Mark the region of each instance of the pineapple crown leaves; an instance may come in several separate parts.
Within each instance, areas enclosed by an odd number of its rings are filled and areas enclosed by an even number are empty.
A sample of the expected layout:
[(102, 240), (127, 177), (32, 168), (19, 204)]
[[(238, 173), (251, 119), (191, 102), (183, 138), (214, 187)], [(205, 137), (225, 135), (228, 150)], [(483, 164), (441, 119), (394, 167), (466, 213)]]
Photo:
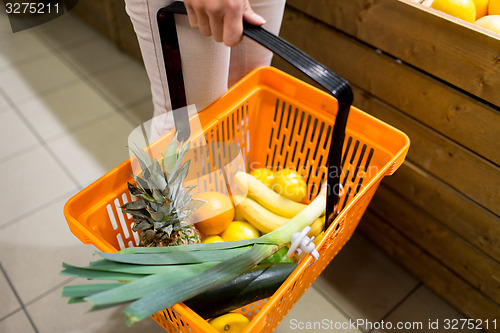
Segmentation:
[(192, 213), (203, 205), (205, 201), (192, 198), (191, 191), (197, 186), (183, 186), (183, 183), (189, 172), (190, 160), (181, 163), (190, 147), (190, 143), (180, 143), (177, 148), (177, 139), (176, 135), (167, 146), (161, 163), (154, 159), (142, 149), (136, 148), (131, 150), (135, 155), (142, 170), (140, 175), (131, 175), (135, 181), (135, 185), (127, 182), (130, 193), (139, 199), (122, 205), (123, 212), (131, 214), (134, 218), (135, 224), (133, 228), (135, 231), (160, 230), (169, 235), (180, 228), (180, 224)]

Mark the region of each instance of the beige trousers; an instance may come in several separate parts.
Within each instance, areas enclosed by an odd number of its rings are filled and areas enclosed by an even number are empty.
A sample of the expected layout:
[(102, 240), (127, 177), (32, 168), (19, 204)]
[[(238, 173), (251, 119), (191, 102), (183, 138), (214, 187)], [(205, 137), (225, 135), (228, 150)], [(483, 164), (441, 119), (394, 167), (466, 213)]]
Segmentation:
[[(176, 15), (176, 23), (178, 34), (187, 103), (196, 105), (196, 110), (200, 111), (224, 93), (232, 85), (256, 67), (270, 65), (273, 53), (245, 37), (238, 46), (230, 48), (221, 43), (216, 43), (213, 38), (204, 36), (196, 29), (190, 27), (189, 22), (186, 16)], [(165, 112), (171, 114), (171, 106), (164, 64), (156, 18), (157, 11), (172, 2), (172, 0), (125, 0), (126, 10), (132, 21), (140, 46), (145, 66), (151, 85), (155, 119), (162, 119), (158, 121), (153, 121), (151, 127), (151, 135), (157, 138), (173, 127), (173, 119), (170, 115), (165, 118)], [(267, 20), (264, 28), (276, 34), (279, 33), (285, 4), (285, 0), (250, 0), (251, 8)]]

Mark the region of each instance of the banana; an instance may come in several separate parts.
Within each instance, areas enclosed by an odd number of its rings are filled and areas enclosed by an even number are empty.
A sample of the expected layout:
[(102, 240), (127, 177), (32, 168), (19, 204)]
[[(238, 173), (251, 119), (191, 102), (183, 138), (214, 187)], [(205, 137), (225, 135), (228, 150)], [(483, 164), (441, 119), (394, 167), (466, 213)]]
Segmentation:
[(240, 211), (247, 221), (253, 225), (258, 230), (265, 234), (270, 232), (289, 221), (289, 218), (283, 217), (273, 213), (265, 208), (255, 201), (247, 197), (242, 197), (238, 196), (237, 199), (235, 196), (235, 203)]
[(286, 198), (275, 192), (253, 176), (247, 173), (239, 171), (235, 175), (235, 179), (239, 188), (248, 191), (248, 196), (256, 201), (270, 211), (281, 216), (290, 218), (296, 215), (306, 207), (306, 205)]
[[(275, 214), (264, 207), (254, 200), (237, 194), (234, 198), (236, 206), (239, 210), (245, 219), (257, 229), (264, 234), (268, 233), (288, 222), (290, 218), (285, 217)], [(323, 229), (325, 221), (325, 216), (323, 215), (314, 221), (311, 225), (311, 230), (309, 234), (310, 237), (318, 235)]]

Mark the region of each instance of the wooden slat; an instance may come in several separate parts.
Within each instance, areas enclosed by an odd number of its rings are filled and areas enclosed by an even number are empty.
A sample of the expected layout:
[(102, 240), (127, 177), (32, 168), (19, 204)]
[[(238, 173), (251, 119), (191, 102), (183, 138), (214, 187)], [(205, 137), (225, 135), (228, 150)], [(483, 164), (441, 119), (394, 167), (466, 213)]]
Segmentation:
[(500, 218), (487, 211), (442, 182), (407, 160), (392, 176), (384, 179), (383, 184), (395, 192), (400, 196), (431, 216), (475, 247), (500, 263)]
[(377, 52), (372, 48), (299, 14), (291, 9), (287, 9), (281, 32), (282, 36), (351, 82), (407, 114), (496, 164), (500, 166), (500, 151), (498, 142), (500, 142), (500, 112), (421, 72), (386, 55)]
[(391, 191), (386, 186), (380, 186), (369, 207), (380, 216), (384, 217), (393, 227), (414, 243), (425, 250), (449, 269), (457, 274), (474, 287), (481, 291), (485, 296), (490, 297), (496, 302), (500, 304), (500, 263), (488, 257), (450, 230), (442, 225), (410, 202), (398, 194)]
[(363, 94), (361, 90), (355, 88), (355, 105), (384, 121), (403, 131), (410, 137), (411, 145), (407, 158), (420, 167), (424, 169), (463, 194), (495, 214), (500, 216), (500, 168), (474, 154), (439, 134), (379, 100), (371, 96)]
[(497, 106), (500, 106), (500, 95), (497, 90), (500, 85), (500, 38), (495, 34), (430, 8), (407, 1), (385, 0), (370, 1), (364, 0), (317, 0), (313, 1), (289, 0), (287, 4), (356, 38), (396, 57), (476, 96)]
[[(373, 213), (369, 208), (358, 227), (359, 231), (366, 236), (380, 248), (419, 279), (428, 287), (469, 318), (487, 320), (491, 321), (496, 318), (500, 318), (500, 306), (484, 295), (450, 270), (443, 266), (440, 262), (409, 240), (383, 219)], [(498, 332), (498, 324), (495, 331), (491, 326), (487, 331), (484, 326), (483, 329), (487, 332)]]

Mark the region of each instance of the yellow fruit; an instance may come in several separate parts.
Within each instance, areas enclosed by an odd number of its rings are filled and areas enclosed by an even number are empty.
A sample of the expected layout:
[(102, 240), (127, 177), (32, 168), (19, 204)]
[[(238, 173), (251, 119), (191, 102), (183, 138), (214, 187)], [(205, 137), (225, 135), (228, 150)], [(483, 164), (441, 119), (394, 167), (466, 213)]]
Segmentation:
[(224, 242), (224, 240), (218, 235), (212, 235), (205, 237), (202, 241), (202, 243), (209, 243)]
[(494, 32), (500, 34), (500, 15), (487, 15), (476, 21), (475, 24), (489, 30)]
[(229, 225), (233, 221), (235, 213), (233, 204), (229, 196), (220, 192), (211, 191), (207, 192), (203, 192), (193, 195), (194, 198), (206, 201), (207, 202), (191, 215), (191, 219), (195, 224), (196, 228), (203, 234), (207, 236), (210, 235), (217, 235), (223, 232)]
[(275, 192), (289, 199), (297, 202), (301, 202), (305, 199), (307, 191), (307, 184), (299, 173), (294, 170), (290, 169), (284, 169), (275, 173), (275, 178), (273, 183), (272, 188)]
[(325, 216), (323, 215), (314, 221), (311, 225), (311, 229), (309, 233), (308, 232), (308, 237), (317, 237), (323, 230), (325, 223)]
[(488, 10), (488, 15), (500, 15), (500, 0), (491, 0), (489, 1)]
[(251, 170), (250, 174), (259, 180), (265, 185), (270, 188), (271, 188), (273, 182), (275, 177), (274, 173), (272, 170), (265, 168), (257, 168), (259, 169)]
[(225, 231), (221, 234), (221, 238), (225, 241), (235, 241), (249, 239), (258, 238), (260, 235), (258, 230), (254, 227), (250, 223), (242, 221), (233, 221)]
[(475, 4), (473, 0), (434, 0), (430, 7), (453, 16), (472, 23), (476, 20), (476, 8)]
[(473, 0), (475, 4), (476, 10), (476, 20), (486, 15), (487, 15), (488, 10), (488, 6), (489, 0)]
[(236, 196), (235, 200), (242, 214), (244, 215), (245, 219), (261, 232), (265, 234), (270, 232), (289, 221), (289, 219), (278, 215), (268, 210), (255, 201), (247, 197), (242, 197)]
[(209, 323), (216, 329), (220, 332), (225, 333), (237, 333), (242, 332), (249, 323), (249, 319), (243, 315), (239, 313), (227, 313), (227, 314), (220, 316), (210, 320)]
[(269, 210), (284, 217), (293, 217), (296, 215), (306, 207), (306, 205), (289, 199), (275, 192), (266, 186), (260, 181), (251, 175), (244, 172), (237, 172), (235, 176), (235, 180), (239, 188), (245, 191), (248, 191), (248, 196), (256, 201)]

